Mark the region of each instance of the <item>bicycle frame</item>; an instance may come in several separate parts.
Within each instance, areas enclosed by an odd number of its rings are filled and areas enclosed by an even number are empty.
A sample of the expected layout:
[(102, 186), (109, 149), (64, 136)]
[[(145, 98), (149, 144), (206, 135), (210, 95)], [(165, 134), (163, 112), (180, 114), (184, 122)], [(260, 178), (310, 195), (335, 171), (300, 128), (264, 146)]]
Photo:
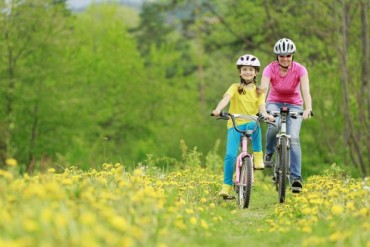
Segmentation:
[[(235, 190), (238, 195), (238, 203), (239, 207), (244, 208), (248, 208), (249, 206), (251, 194), (251, 188), (254, 181), (253, 167), (253, 156), (248, 153), (248, 139), (251, 139), (252, 134), (256, 131), (259, 125), (259, 120), (263, 117), (259, 116), (250, 116), (238, 114), (232, 114), (224, 112), (220, 112), (220, 118), (226, 120), (231, 119), (235, 130), (241, 134), (240, 146), (241, 150), (237, 158), (235, 166), (235, 182), (234, 180)], [(240, 118), (252, 120), (256, 122), (255, 128), (252, 130), (246, 130), (244, 131), (239, 129), (235, 120), (235, 118)]]
[(287, 132), (287, 120), (289, 117), (296, 118), (303, 113), (299, 112), (290, 112), (289, 107), (283, 107), (278, 111), (273, 111), (269, 113), (275, 117), (280, 116), (280, 128), (279, 132), (276, 136), (277, 140), (275, 148), (275, 152), (277, 156), (275, 160), (274, 175), (274, 181), (276, 185), (276, 189), (279, 194), (279, 199), (280, 203), (284, 202), (285, 198), (286, 186), (286, 180), (289, 185), (291, 184), (290, 177), (290, 142), (291, 136)]
[[(247, 150), (248, 146), (248, 139), (252, 138), (251, 137), (246, 135), (247, 134), (242, 133), (240, 146), (241, 150), (240, 154), (237, 157), (235, 172), (235, 185), (240, 185), (245, 186), (245, 184), (240, 184), (239, 177), (240, 179), (240, 169), (242, 165), (242, 160), (246, 157), (248, 156), (251, 159), (252, 163), (252, 168), (253, 166), (253, 155), (249, 154)], [(252, 183), (254, 182), (254, 178), (253, 169), (252, 170)]]

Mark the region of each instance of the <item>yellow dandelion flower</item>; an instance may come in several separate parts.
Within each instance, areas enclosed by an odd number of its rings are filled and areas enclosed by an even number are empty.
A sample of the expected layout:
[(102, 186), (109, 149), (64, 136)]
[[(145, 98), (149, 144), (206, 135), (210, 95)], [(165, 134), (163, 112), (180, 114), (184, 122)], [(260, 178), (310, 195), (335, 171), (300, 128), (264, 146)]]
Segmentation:
[(336, 232), (335, 232), (329, 236), (329, 240), (333, 242), (335, 242), (343, 238), (343, 233), (339, 231), (338, 231)]
[(351, 201), (346, 204), (347, 209), (351, 210), (355, 210), (355, 206), (353, 201)]
[(143, 230), (136, 226), (132, 226), (131, 228), (130, 226), (130, 234), (135, 238), (139, 240), (143, 239), (144, 235), (144, 234)]
[(142, 168), (138, 168), (136, 169), (135, 169), (133, 173), (135, 177), (136, 176), (143, 176), (144, 174), (144, 169)]
[(209, 207), (210, 205), (210, 208), (216, 208), (216, 207), (215, 203), (210, 203)]
[(201, 197), (201, 202), (203, 203), (207, 202), (207, 199), (203, 197), (202, 199)]
[(126, 236), (122, 238), (121, 237), (120, 243), (117, 245), (120, 246), (131, 247), (135, 246), (134, 241), (131, 237)]
[(198, 207), (198, 211), (201, 212), (205, 211), (204, 210), (204, 208), (202, 207)]
[(201, 227), (205, 229), (208, 229), (209, 227), (206, 221), (202, 219), (201, 222)]
[(311, 208), (307, 207), (306, 207), (302, 209), (302, 213), (306, 215), (310, 214), (312, 212)]
[(366, 222), (365, 221), (362, 225), (362, 228), (366, 231), (370, 229), (370, 224)]
[(95, 214), (93, 214), (89, 212), (84, 212), (80, 217), (80, 222), (85, 225), (92, 225), (96, 223), (97, 221)]
[(166, 247), (168, 246), (164, 243), (159, 243), (158, 242), (157, 247)]
[(55, 221), (57, 225), (61, 227), (65, 227), (67, 224), (67, 220), (64, 214), (60, 213), (59, 213), (55, 215)]
[(65, 178), (62, 180), (62, 184), (65, 185), (72, 185), (73, 184), (73, 180), (69, 178)]
[(176, 220), (174, 223), (176, 227), (183, 230), (187, 228), (183, 221), (181, 220)]
[(334, 215), (338, 215), (342, 213), (343, 213), (344, 209), (342, 206), (338, 205), (333, 205), (331, 209), (331, 211)]
[(196, 225), (198, 221), (197, 218), (193, 217), (191, 217), (190, 222), (192, 225)]
[(187, 209), (184, 211), (188, 214), (194, 214), (194, 210), (192, 209)]
[(49, 208), (44, 208), (41, 213), (41, 219), (45, 222), (50, 222), (52, 220), (53, 214), (52, 210)]
[(0, 168), (0, 178), (1, 176), (8, 180), (12, 180), (14, 177), (12, 173), (8, 171), (2, 170)]
[(110, 222), (114, 228), (115, 227), (117, 230), (124, 231), (128, 228), (128, 226), (127, 222), (123, 217), (117, 216), (113, 216), (110, 220)]
[(361, 216), (365, 216), (369, 214), (369, 209), (367, 208), (362, 208), (358, 211), (358, 215)]
[(303, 232), (310, 233), (312, 232), (312, 230), (311, 226), (304, 226), (302, 229)]
[(23, 221), (23, 225), (24, 229), (28, 232), (34, 232), (38, 230), (38, 226), (36, 222), (33, 220), (31, 219), (27, 219)]
[(7, 166), (17, 166), (17, 160), (13, 158), (7, 158), (5, 162)]
[(46, 171), (49, 173), (55, 173), (57, 171), (53, 168), (50, 168)]

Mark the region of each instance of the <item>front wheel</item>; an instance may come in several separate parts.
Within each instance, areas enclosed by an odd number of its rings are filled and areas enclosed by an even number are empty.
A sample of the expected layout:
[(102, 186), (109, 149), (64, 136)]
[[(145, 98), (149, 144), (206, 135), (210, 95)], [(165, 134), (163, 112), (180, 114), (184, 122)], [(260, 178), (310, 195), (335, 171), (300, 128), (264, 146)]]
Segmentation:
[(252, 173), (253, 171), (251, 158), (249, 157), (245, 157), (244, 159), (243, 157), (239, 180), (238, 195), (238, 204), (240, 208), (248, 208), (250, 203), (251, 192), (252, 186)]
[(279, 202), (282, 203), (285, 201), (286, 191), (286, 185), (288, 184), (288, 180), (287, 171), (289, 166), (288, 162), (289, 162), (289, 152), (287, 144), (287, 140), (285, 138), (281, 138), (280, 143), (281, 141), (281, 145), (279, 149), (279, 158), (278, 163), (279, 161), (277, 172), (277, 180), (278, 192)]

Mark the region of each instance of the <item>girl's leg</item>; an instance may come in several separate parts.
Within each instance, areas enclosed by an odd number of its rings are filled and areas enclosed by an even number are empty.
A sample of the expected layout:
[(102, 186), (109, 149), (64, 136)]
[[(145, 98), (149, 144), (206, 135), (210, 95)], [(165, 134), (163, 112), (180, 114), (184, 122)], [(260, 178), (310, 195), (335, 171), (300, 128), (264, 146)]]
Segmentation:
[(229, 128), (227, 134), (227, 140), (226, 153), (224, 161), (224, 184), (232, 185), (233, 183), (232, 178), (234, 170), (234, 166), (236, 159), (238, 151), (240, 139), (241, 134), (237, 132), (234, 128)]
[[(254, 164), (254, 168), (257, 169), (263, 169), (264, 167), (263, 159), (262, 144), (262, 139), (260, 126), (257, 126), (257, 128), (253, 134), (252, 135), (252, 145)], [(247, 129), (253, 130), (255, 127), (256, 123), (254, 122), (247, 124)]]
[[(260, 126), (258, 126), (256, 130), (252, 135), (252, 148), (253, 152), (261, 152), (262, 150), (262, 139)], [(253, 130), (255, 127), (256, 123), (255, 122), (251, 122), (246, 125), (246, 129), (251, 130)]]

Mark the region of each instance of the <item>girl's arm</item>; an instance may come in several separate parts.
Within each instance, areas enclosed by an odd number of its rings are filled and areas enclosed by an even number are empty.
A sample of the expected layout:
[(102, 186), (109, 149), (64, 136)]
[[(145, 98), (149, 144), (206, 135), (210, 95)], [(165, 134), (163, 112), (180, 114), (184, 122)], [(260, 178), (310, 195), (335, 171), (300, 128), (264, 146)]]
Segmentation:
[(219, 116), (220, 112), (227, 106), (230, 101), (231, 97), (229, 94), (225, 94), (223, 98), (218, 104), (215, 110), (212, 111), (213, 115), (218, 116)]
[(305, 107), (305, 109), (303, 113), (303, 118), (306, 119), (311, 117), (312, 105), (312, 101), (310, 91), (309, 80), (308, 73), (300, 78), (301, 84), (301, 89), (303, 96)]

